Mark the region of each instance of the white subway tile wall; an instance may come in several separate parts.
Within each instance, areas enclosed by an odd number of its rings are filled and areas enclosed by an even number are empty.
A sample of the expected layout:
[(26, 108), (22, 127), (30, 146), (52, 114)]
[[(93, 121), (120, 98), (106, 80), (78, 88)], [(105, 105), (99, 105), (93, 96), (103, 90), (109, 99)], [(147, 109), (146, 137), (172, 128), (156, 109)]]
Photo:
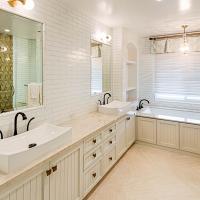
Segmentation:
[[(56, 123), (90, 112), (95, 111), (97, 108), (96, 104), (98, 96), (94, 97), (91, 97), (90, 92), (90, 74), (91, 70), (90, 63), (90, 36), (97, 31), (102, 31), (112, 35), (112, 29), (99, 23), (78, 11), (70, 8), (64, 0), (35, 0), (35, 8), (30, 11), (25, 10), (22, 8), (11, 8), (8, 6), (6, 1), (0, 1), (0, 8), (30, 18), (43, 22), (45, 30), (44, 33), (44, 106), (38, 109), (24, 110), (28, 117), (36, 117), (36, 119), (31, 126), (33, 127), (45, 121)], [(16, 112), (0, 114), (0, 128), (4, 133), (6, 137), (13, 134), (14, 118)], [(19, 128), (20, 132), (24, 131), (27, 122), (22, 121), (19, 116)]]

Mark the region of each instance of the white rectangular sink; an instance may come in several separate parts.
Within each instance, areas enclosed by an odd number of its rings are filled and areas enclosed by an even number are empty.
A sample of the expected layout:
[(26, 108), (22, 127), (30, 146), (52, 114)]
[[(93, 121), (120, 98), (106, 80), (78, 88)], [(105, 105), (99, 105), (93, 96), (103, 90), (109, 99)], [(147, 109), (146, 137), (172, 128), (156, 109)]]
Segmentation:
[(125, 113), (131, 110), (132, 105), (131, 102), (126, 102), (114, 101), (106, 105), (100, 105), (98, 106), (98, 110), (100, 113), (107, 114), (116, 114)]
[[(5, 173), (9, 173), (19, 169), (25, 167), (34, 161), (43, 157), (43, 156), (53, 152), (55, 150), (66, 145), (71, 141), (72, 129), (69, 127), (60, 127), (46, 123), (30, 131), (23, 133), (19, 135), (4, 139), (0, 141), (0, 171)], [(33, 146), (32, 148), (29, 146)]]

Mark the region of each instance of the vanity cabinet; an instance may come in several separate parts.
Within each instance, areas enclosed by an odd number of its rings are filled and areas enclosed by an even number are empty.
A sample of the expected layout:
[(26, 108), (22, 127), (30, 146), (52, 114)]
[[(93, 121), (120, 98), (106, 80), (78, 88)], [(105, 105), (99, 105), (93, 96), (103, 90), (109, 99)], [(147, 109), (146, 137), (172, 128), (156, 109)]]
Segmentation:
[(44, 186), (46, 173), (46, 167), (40, 169), (39, 168), (37, 173), (30, 174), (29, 173), (30, 177), (22, 182), (20, 180), (17, 184), (16, 182), (17, 187), (11, 184), (7, 187), (5, 192), (0, 191), (0, 200), (44, 200), (45, 194), (45, 190), (43, 186)]
[(168, 121), (164, 120), (157, 120), (157, 144), (163, 146), (173, 148), (179, 149), (179, 123), (177, 122)]
[(49, 193), (49, 198), (44, 199), (47, 200), (76, 200), (81, 199), (82, 190), (81, 189), (81, 185), (83, 180), (82, 177), (82, 167), (83, 169), (82, 162), (82, 146), (77, 147), (71, 151), (66, 153), (50, 163), (50, 167), (51, 173), (47, 178), (49, 180), (46, 180), (49, 191), (47, 189), (47, 197)]
[(200, 154), (200, 126), (198, 125), (187, 124), (181, 123), (180, 126), (180, 149), (186, 151), (194, 153), (196, 153)]
[(154, 119), (141, 117), (137, 117), (137, 140), (154, 144), (156, 144), (156, 120)]
[(125, 153), (126, 149), (126, 119), (124, 118), (122, 119), (116, 123), (116, 132), (117, 130), (116, 137), (116, 144), (117, 158), (119, 158)]
[(6, 186), (4, 192), (1, 187), (0, 196), (0, 200), (80, 200), (84, 198), (113, 166), (117, 161), (135, 141), (135, 116), (125, 116), (115, 123), (112, 124), (97, 132), (90, 135), (84, 139), (70, 147), (58, 153), (49, 161), (45, 162), (38, 167), (26, 173), (21, 177), (22, 181), (17, 180), (8, 186)]
[(134, 143), (136, 139), (135, 134), (135, 115), (130, 116), (132, 115), (126, 117), (126, 145), (128, 149), (133, 143)]

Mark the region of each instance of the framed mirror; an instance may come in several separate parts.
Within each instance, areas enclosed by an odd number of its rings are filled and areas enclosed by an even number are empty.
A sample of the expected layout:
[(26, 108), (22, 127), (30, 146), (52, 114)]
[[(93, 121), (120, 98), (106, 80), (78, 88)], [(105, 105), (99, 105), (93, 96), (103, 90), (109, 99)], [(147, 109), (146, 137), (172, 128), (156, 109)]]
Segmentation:
[(0, 113), (12, 111), (18, 109), (34, 107), (42, 105), (43, 99), (43, 92), (42, 88), (43, 76), (43, 24), (39, 22), (22, 17), (6, 11), (0, 10)]
[(111, 45), (100, 42), (93, 39), (91, 39), (91, 94), (92, 96), (100, 94), (106, 92), (110, 92), (111, 90)]

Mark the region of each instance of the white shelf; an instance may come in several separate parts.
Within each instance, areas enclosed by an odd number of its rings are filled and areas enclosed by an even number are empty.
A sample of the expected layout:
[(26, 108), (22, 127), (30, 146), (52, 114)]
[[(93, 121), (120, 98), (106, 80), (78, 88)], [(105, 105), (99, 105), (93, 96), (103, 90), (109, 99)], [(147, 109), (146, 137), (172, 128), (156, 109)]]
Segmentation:
[(129, 89), (128, 87), (126, 91), (128, 92), (131, 91), (138, 89), (135, 87), (129, 87)]
[(129, 60), (125, 63), (128, 65), (136, 64), (136, 61)]

